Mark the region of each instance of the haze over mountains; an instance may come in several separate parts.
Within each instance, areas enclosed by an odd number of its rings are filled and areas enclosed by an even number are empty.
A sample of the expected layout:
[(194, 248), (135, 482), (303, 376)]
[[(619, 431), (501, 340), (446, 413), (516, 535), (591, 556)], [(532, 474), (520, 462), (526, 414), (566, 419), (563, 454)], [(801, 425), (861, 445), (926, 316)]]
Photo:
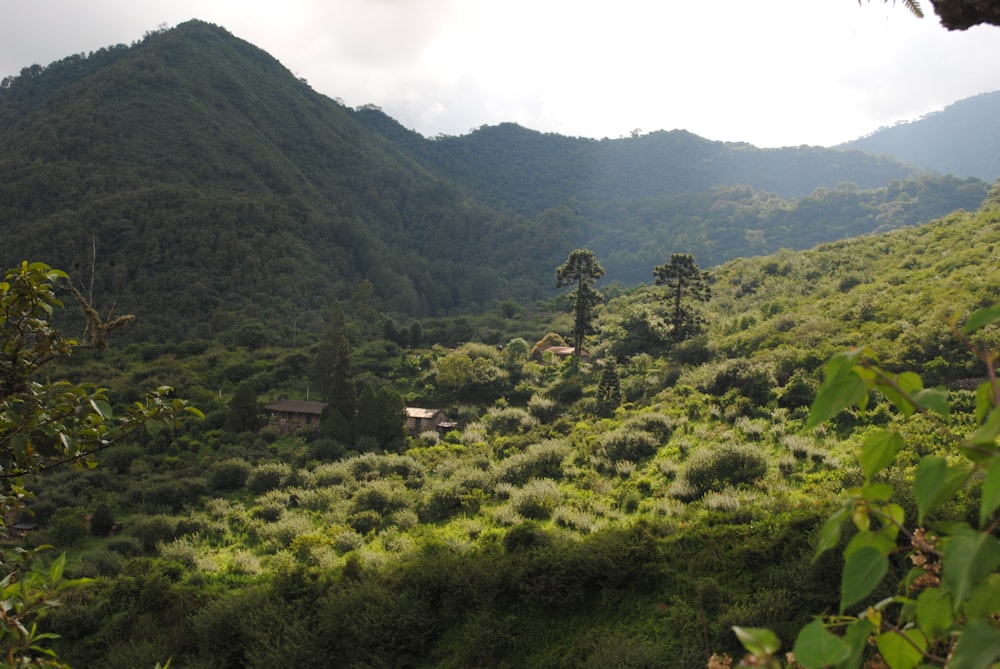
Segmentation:
[[(311, 90), (269, 55), (215, 25), (191, 21), (136, 42), (29, 68), (0, 87), (0, 218), (5, 240), (0, 257), (6, 267), (24, 258), (43, 260), (85, 277), (94, 263), (97, 302), (140, 315), (135, 337), (207, 336), (236, 329), (252, 319), (284, 337), (297, 328), (318, 328), (334, 300), (348, 300), (367, 280), (381, 309), (411, 317), (463, 313), (507, 299), (536, 300), (555, 295), (553, 271), (573, 248), (591, 247), (608, 270), (606, 283), (649, 283), (652, 267), (675, 253), (693, 253), (701, 265), (930, 221), (952, 211), (979, 207), (995, 174), (999, 125), (980, 105), (997, 104), (995, 95), (979, 97), (940, 114), (906, 126), (908, 152), (901, 160), (860, 151), (804, 147), (762, 150), (743, 143), (713, 142), (680, 130), (602, 141), (539, 133), (512, 124), (484, 127), (462, 137), (423, 138), (373, 107), (350, 109)], [(945, 163), (953, 117), (976, 152), (953, 141), (952, 163)], [(851, 145), (885, 154), (887, 130)], [(965, 113), (979, 114), (974, 133)]]
[(997, 150), (1000, 145), (1000, 91), (993, 91), (955, 102), (939, 112), (927, 115), (918, 120), (880, 129), (869, 135), (841, 145), (836, 148), (855, 149), (876, 154), (890, 155), (904, 162), (941, 173), (976, 177), (991, 182), (1000, 177), (1000, 154)]

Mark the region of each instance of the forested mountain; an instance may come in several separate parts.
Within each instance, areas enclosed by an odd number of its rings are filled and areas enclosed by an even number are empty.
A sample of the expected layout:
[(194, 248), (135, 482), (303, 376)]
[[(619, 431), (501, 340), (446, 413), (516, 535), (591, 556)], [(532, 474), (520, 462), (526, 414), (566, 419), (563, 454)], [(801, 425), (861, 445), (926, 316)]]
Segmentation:
[(708, 140), (683, 130), (661, 131), (625, 138), (596, 140), (536, 132), (511, 123), (483, 127), (461, 137), (443, 136), (429, 142), (404, 129), (376, 108), (364, 107), (356, 111), (363, 121), (410, 151), (427, 166), (461, 184), (489, 205), (530, 216), (573, 199), (584, 201), (605, 201), (619, 198), (638, 199), (705, 191), (720, 185), (744, 185), (788, 198), (808, 195), (819, 187), (833, 188), (842, 182), (853, 182), (866, 189), (881, 186), (891, 180), (918, 177), (920, 171), (891, 159), (853, 151), (836, 151), (815, 147), (760, 149), (744, 143), (727, 143)]
[[(272, 57), (216, 26), (195, 21), (148, 34), (140, 41), (27, 69), (0, 85), (0, 217), (4, 240), (0, 258), (8, 266), (27, 258), (71, 269), (101, 306), (140, 315), (131, 336), (139, 339), (250, 334), (279, 340), (303, 329), (318, 331), (332, 303), (372, 289), (379, 308), (408, 318), (470, 311), (509, 298), (525, 302), (554, 295), (553, 270), (573, 248), (589, 247), (606, 262), (609, 282), (648, 282), (650, 269), (674, 252), (693, 252), (704, 266), (739, 257), (927, 221), (959, 208), (976, 209), (987, 191), (983, 181), (923, 176), (899, 163), (858, 153), (806, 148), (764, 151), (745, 145), (713, 143), (680, 131), (598, 142), (541, 134), (507, 124), (458, 138), (424, 139), (369, 106), (354, 111), (312, 91)], [(803, 195), (787, 200), (771, 193)]]
[(872, 134), (844, 144), (838, 148), (851, 149), (890, 156), (899, 160), (944, 174), (972, 176), (991, 182), (1000, 177), (1000, 91), (982, 94), (956, 102), (935, 113), (923, 117), (918, 120), (880, 129)]

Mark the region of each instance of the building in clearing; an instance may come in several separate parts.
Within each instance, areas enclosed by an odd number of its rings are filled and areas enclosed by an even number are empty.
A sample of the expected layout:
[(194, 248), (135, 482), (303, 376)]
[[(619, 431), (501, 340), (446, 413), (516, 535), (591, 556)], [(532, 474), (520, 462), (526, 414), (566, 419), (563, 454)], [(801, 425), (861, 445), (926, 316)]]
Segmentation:
[[(283, 399), (265, 406), (265, 410), (271, 415), (271, 425), (286, 433), (305, 428), (318, 429), (322, 413), (327, 403), (320, 402)], [(442, 434), (456, 427), (457, 423), (449, 420), (443, 409), (431, 409), (412, 407), (406, 407), (406, 429), (412, 436), (427, 431), (437, 431)]]
[(301, 428), (307, 428), (318, 429), (322, 412), (326, 404), (321, 402), (281, 399), (276, 402), (265, 406), (265, 410), (270, 413), (272, 425), (282, 432), (292, 432)]
[(450, 421), (444, 411), (440, 409), (430, 409), (411, 407), (406, 407), (406, 427), (409, 433), (415, 435), (427, 431), (437, 431), (442, 434), (456, 427), (457, 423)]

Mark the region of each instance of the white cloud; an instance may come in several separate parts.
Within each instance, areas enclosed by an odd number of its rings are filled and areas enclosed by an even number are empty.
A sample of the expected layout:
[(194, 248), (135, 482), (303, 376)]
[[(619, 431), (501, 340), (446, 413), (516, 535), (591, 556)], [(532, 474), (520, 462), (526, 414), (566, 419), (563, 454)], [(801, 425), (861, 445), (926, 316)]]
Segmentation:
[(281, 3), (262, 0), (93, 0), (42, 0), (0, 5), (0, 76), (17, 73), (21, 67), (140, 38), (145, 31), (195, 18), (215, 23), (268, 52), (322, 93), (354, 105), (374, 103), (408, 127), (428, 135), (461, 134), (481, 125), (512, 121), (538, 130), (593, 137), (617, 137), (633, 131), (682, 128), (711, 139), (746, 141), (762, 146), (838, 143), (901, 119), (919, 116), (976, 93), (1000, 89), (1000, 28), (983, 27), (948, 33), (932, 14), (918, 21), (899, 4), (845, 0), (717, 0), (710, 2), (627, 0), (291, 0)]

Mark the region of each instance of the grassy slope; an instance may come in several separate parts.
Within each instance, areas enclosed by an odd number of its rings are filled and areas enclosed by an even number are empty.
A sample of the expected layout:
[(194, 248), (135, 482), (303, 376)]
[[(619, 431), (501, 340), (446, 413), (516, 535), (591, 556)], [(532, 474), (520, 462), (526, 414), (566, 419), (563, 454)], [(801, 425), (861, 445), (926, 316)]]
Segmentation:
[[(729, 625), (771, 625), (787, 640), (809, 615), (835, 604), (840, 572), (835, 554), (810, 564), (812, 534), (843, 487), (858, 478), (852, 457), (864, 420), (849, 414), (816, 431), (803, 430), (808, 393), (828, 356), (853, 345), (871, 344), (889, 366), (913, 368), (938, 381), (951, 382), (978, 374), (945, 322), (998, 300), (997, 251), (1000, 209), (989, 207), (976, 214), (957, 213), (931, 225), (728, 264), (717, 270), (707, 339), (684, 350), (691, 364), (639, 354), (620, 367), (627, 404), (611, 418), (595, 418), (591, 396), (599, 374), (583, 369), (583, 399), (554, 413), (504, 403), (460, 408), (463, 430), (438, 441), (422, 436), (403, 454), (365, 455), (319, 464), (306, 441), (265, 433), (257, 437), (201, 428), (108, 454), (98, 471), (57, 473), (41, 490), (39, 509), (86, 509), (98, 498), (113, 506), (124, 526), (117, 536), (72, 548), (73, 573), (100, 576), (99, 585), (79, 594), (51, 623), (66, 637), (65, 656), (81, 666), (134, 666), (175, 656), (177, 666), (271, 666), (279, 656), (298, 664), (338, 662), (346, 666), (702, 666), (708, 650), (736, 650)], [(215, 386), (233, 388), (224, 371), (239, 364), (237, 351), (171, 350), (172, 359), (122, 353), (118, 385), (146, 384), (180, 367), (209, 407)], [(652, 291), (640, 288), (608, 304), (600, 317), (608, 334), (626, 311), (655, 307)], [(292, 350), (258, 350), (256, 370), (275, 382), (293, 379)], [(523, 381), (537, 395), (567, 383), (564, 370), (528, 364)], [(717, 480), (698, 484), (693, 473), (731, 446), (738, 460), (716, 470)], [(244, 481), (230, 488), (220, 485), (221, 462), (242, 464)], [(937, 447), (918, 420), (907, 430), (916, 448)], [(433, 380), (432, 371), (416, 366), (409, 387)], [(764, 473), (744, 481), (741, 466), (762, 462)], [(897, 420), (880, 407), (868, 419), (877, 423)], [(597, 358), (612, 343), (606, 334), (593, 343)]]

